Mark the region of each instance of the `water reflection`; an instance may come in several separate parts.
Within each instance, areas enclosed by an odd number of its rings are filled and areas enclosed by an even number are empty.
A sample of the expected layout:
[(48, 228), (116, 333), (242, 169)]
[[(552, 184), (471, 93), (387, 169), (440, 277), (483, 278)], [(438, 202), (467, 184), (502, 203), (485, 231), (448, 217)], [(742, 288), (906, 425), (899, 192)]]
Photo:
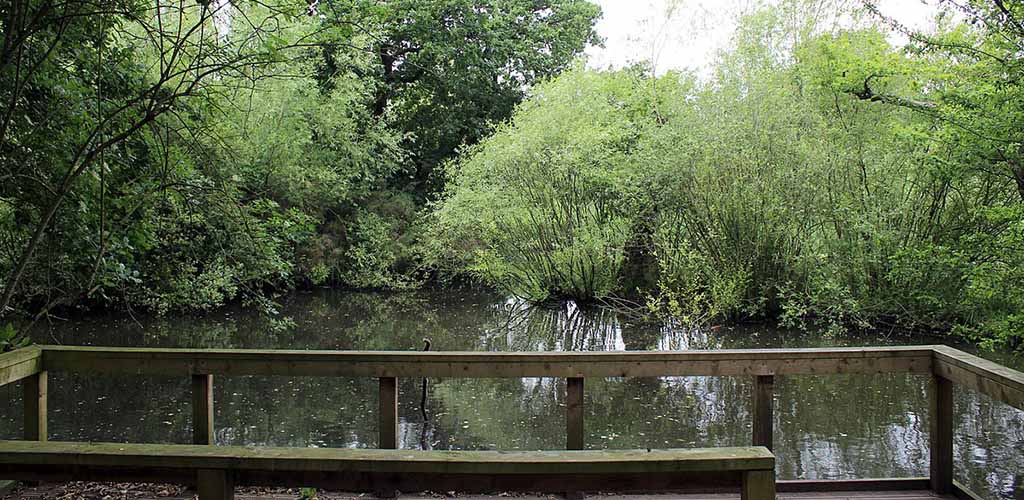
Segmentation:
[[(435, 350), (660, 350), (898, 344), (909, 342), (906, 338), (873, 336), (830, 336), (814, 333), (754, 328), (700, 330), (674, 323), (652, 324), (606, 310), (583, 310), (570, 303), (551, 308), (532, 308), (521, 302), (479, 292), (376, 294), (325, 292), (290, 296), (282, 309), (292, 325), (287, 328), (236, 308), (201, 317), (149, 318), (105, 316), (43, 326), (34, 335), (40, 343), (169, 347), (352, 349), (419, 350), (427, 337)], [(924, 377), (896, 374), (883, 376), (789, 376), (776, 379), (775, 446), (780, 477), (816, 479), (925, 476), (928, 465), (927, 381)], [(742, 445), (749, 444), (751, 380), (746, 377), (587, 378), (586, 395), (586, 443), (590, 448), (626, 448)], [(402, 379), (399, 388), (401, 445), (406, 448), (451, 449), (556, 449), (564, 447), (565, 395), (562, 379), (430, 379), (427, 419), (422, 416), (420, 379)], [(376, 447), (376, 380), (299, 377), (216, 377), (216, 442), (231, 444), (335, 447)], [(53, 373), (50, 386), (50, 431), (53, 439), (168, 443), (186, 443), (190, 438), (189, 380), (163, 377), (90, 376)], [(969, 390), (956, 391), (958, 479), (990, 498), (1021, 496), (1024, 456), (1024, 414)], [(7, 409), (0, 418), (0, 438), (15, 438), (21, 433), (20, 390), (0, 387)], [(1014, 359), (998, 359), (1000, 363), (1022, 365)]]

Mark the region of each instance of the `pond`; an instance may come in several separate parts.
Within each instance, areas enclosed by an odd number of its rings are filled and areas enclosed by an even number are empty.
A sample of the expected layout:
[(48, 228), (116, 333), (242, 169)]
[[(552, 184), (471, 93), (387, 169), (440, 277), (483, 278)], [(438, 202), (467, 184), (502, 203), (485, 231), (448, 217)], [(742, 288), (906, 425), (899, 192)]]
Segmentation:
[[(37, 343), (161, 347), (416, 350), (429, 338), (433, 350), (516, 351), (579, 350), (656, 350), (884, 345), (938, 342), (934, 339), (883, 335), (838, 335), (757, 327), (695, 329), (671, 323), (649, 323), (604, 309), (582, 309), (569, 302), (553, 308), (531, 308), (518, 301), (481, 291), (427, 291), (396, 293), (313, 292), (290, 295), (282, 301), (282, 320), (272, 321), (238, 306), (197, 317), (95, 316), (41, 325), (32, 335)], [(776, 377), (775, 451), (780, 479), (825, 479), (927, 476), (928, 464), (928, 390), (927, 377), (897, 374), (882, 376), (853, 375)], [(749, 445), (752, 380), (748, 377), (588, 378), (585, 397), (586, 443), (589, 448), (627, 448)], [(403, 448), (452, 449), (563, 449), (565, 410), (564, 381), (555, 379), (429, 379), (424, 419), (420, 379), (400, 380), (400, 441)], [(377, 380), (368, 378), (262, 377), (218, 377), (215, 381), (217, 444), (336, 447), (376, 447)], [(50, 435), (52, 440), (187, 443), (191, 440), (190, 381), (186, 378), (103, 376), (56, 373), (50, 376)], [(1024, 413), (973, 392), (956, 388), (956, 478), (987, 498), (1024, 498)], [(0, 439), (17, 439), (22, 431), (20, 392), (14, 383), (0, 389), (8, 408), (0, 418)], [(982, 356), (1021, 370), (1024, 360), (981, 352)]]

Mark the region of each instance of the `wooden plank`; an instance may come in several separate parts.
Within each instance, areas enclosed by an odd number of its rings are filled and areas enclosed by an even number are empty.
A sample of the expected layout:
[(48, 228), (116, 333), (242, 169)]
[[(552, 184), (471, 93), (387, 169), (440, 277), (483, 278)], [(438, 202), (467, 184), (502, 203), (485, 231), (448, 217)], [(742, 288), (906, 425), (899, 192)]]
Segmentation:
[(378, 427), (379, 439), (378, 448), (385, 449), (397, 449), (399, 432), (398, 425), (398, 395), (397, 378), (391, 377), (381, 377), (379, 380), (379, 396)]
[(747, 471), (743, 473), (741, 495), (741, 500), (775, 500), (776, 496), (776, 490), (774, 470), (770, 471)]
[(952, 492), (953, 494), (958, 500), (985, 500), (981, 496), (971, 490), (960, 482), (953, 480)]
[(0, 354), (0, 369), (21, 363), (28, 360), (38, 358), (42, 355), (43, 347), (36, 345), (18, 349), (8, 352)]
[(773, 443), (773, 425), (774, 417), (773, 410), (774, 388), (774, 376), (756, 376), (753, 391), (753, 412), (752, 445), (757, 446), (764, 446), (771, 451)]
[(0, 386), (15, 382), (39, 373), (43, 370), (43, 364), (42, 349), (36, 346), (19, 349), (4, 354), (0, 354)]
[[(638, 492), (655, 491), (720, 492), (740, 490), (742, 472), (736, 471), (611, 473), (591, 474), (467, 474), (443, 472), (394, 474), (382, 472), (326, 471), (315, 472), (299, 471), (242, 470), (232, 473), (235, 486), (313, 487), (346, 492), (374, 492), (384, 488), (404, 492), (429, 491), (455, 491), (469, 493), (492, 493), (496, 491), (560, 492), (565, 490)], [(47, 481), (92, 481), (121, 482), (129, 478), (133, 482), (174, 482), (180, 484), (195, 483), (195, 472), (186, 479), (181, 476), (182, 471), (167, 469), (148, 471), (120, 468), (115, 469), (78, 466), (58, 470), (53, 467), (37, 467), (34, 472), (30, 466), (11, 466), (10, 470), (0, 468), (0, 474), (7, 472), (23, 477)]]
[(853, 479), (849, 480), (777, 480), (777, 491), (794, 493), (801, 492), (843, 492), (866, 491), (872, 492), (887, 491), (906, 491), (927, 490), (931, 487), (929, 478), (916, 477), (912, 478)]
[(30, 441), (45, 442), (48, 438), (47, 420), (48, 422), (47, 411), (48, 373), (43, 371), (23, 380), (24, 414), (24, 439)]
[(954, 426), (953, 417), (954, 407), (952, 382), (940, 376), (934, 376), (930, 389), (930, 484), (932, 491), (938, 494), (947, 494), (952, 492), (953, 468), (953, 438)]
[(234, 486), (230, 471), (213, 469), (215, 470), (201, 470), (197, 471), (197, 478), (198, 500), (234, 500)]
[(61, 469), (71, 466), (84, 466), (118, 468), (217, 469), (330, 472), (339, 471), (396, 473), (533, 474), (579, 474), (765, 470), (774, 470), (774, 457), (763, 447), (702, 448), (687, 449), (547, 451), (446, 451), (259, 447), (101, 443), (0, 441), (0, 475), (10, 465), (38, 465)]
[(738, 376), (798, 374), (881, 373), (899, 372), (932, 373), (931, 347), (910, 347), (688, 351), (598, 352), (530, 352), (526, 353), (387, 351), (210, 350), (43, 346), (44, 368), (56, 371), (166, 375), (188, 375), (198, 373), (242, 375), (341, 376), (458, 378), (579, 377), (637, 377), (701, 375)]
[(936, 346), (934, 352), (935, 359), (934, 366), (935, 374), (971, 389), (981, 392), (996, 400), (1024, 410), (1024, 373), (1019, 372), (992, 362), (946, 346)]
[(214, 429), (214, 407), (213, 384), (213, 375), (196, 374), (192, 376), (192, 402), (193, 444), (210, 445), (215, 444)]
[(585, 442), (584, 425), (584, 378), (573, 377), (566, 379), (566, 426), (567, 430), (566, 439), (566, 450), (580, 450), (584, 449)]

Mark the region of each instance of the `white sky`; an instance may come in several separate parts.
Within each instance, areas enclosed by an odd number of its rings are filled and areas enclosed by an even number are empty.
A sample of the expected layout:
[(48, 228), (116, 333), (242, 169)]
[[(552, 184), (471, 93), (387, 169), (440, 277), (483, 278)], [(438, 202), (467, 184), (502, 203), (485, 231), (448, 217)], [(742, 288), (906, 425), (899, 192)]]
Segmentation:
[[(670, 69), (690, 69), (706, 75), (716, 52), (727, 45), (735, 29), (737, 16), (754, 10), (772, 0), (593, 0), (603, 8), (603, 17), (597, 24), (598, 33), (605, 39), (604, 47), (588, 47), (588, 65), (595, 68), (618, 68), (637, 61), (654, 60), (658, 74)], [(925, 29), (931, 27), (938, 0), (878, 0), (879, 6), (883, 13), (912, 28)], [(670, 4), (678, 5), (669, 17), (667, 10)], [(894, 36), (892, 42), (899, 43), (899, 38)]]

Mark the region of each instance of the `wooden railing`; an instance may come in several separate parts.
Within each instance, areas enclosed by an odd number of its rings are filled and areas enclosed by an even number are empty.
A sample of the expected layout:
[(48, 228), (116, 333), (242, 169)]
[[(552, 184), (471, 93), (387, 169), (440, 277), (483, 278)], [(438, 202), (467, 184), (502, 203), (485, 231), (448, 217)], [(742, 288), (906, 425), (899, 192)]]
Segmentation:
[(909, 373), (931, 378), (930, 478), (880, 479), (857, 481), (782, 481), (779, 486), (782, 491), (854, 488), (891, 489), (929, 487), (937, 493), (953, 493), (964, 498), (977, 497), (953, 479), (953, 384), (960, 384), (1024, 411), (1024, 374), (946, 346), (626, 352), (532, 352), (528, 353), (254, 350), (163, 349), (54, 346), (36, 346), (0, 355), (0, 385), (21, 381), (24, 387), (25, 440), (46, 441), (47, 372), (188, 376), (192, 379), (194, 443), (213, 445), (213, 387), (215, 375), (282, 375), (287, 376), (374, 377), (379, 379), (379, 448), (398, 448), (398, 378), (496, 378), (549, 377), (566, 379), (566, 449), (575, 450), (584, 448), (584, 379), (601, 377), (750, 376), (754, 381), (752, 444), (772, 448), (774, 383), (775, 376), (806, 375)]

